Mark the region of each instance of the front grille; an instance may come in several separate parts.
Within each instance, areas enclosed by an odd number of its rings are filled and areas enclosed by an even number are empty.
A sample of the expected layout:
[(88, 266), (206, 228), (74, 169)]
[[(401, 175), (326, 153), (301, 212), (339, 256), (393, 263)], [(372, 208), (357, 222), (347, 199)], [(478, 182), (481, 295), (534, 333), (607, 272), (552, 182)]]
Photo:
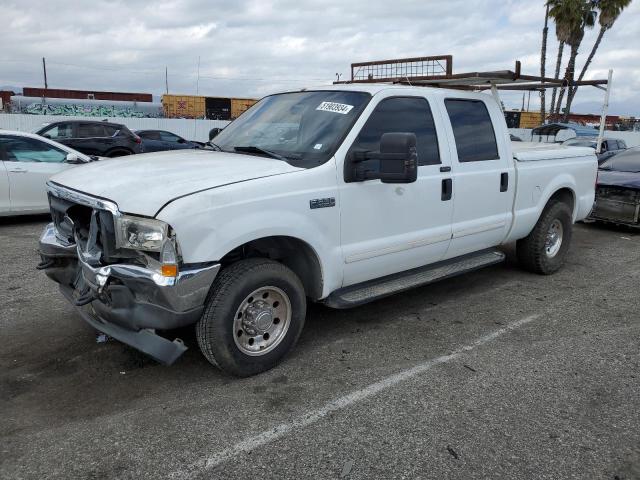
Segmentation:
[(125, 259), (136, 259), (138, 255), (134, 251), (116, 248), (114, 216), (117, 211), (115, 204), (95, 198), (56, 186), (49, 185), (49, 199), (51, 214), (58, 238), (68, 244), (77, 243), (82, 252), (84, 252), (83, 259), (94, 265), (102, 265), (120, 262)]

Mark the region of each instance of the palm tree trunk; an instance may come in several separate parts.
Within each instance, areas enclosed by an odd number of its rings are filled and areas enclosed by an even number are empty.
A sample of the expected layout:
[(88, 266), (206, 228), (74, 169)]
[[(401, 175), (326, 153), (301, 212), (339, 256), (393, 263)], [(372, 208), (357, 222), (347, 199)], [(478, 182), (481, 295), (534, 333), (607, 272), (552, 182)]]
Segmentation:
[[(607, 29), (606, 27), (601, 27), (597, 38), (587, 59), (584, 65), (578, 78), (578, 82), (582, 80), (598, 48), (603, 36)], [(570, 108), (571, 104), (576, 93), (578, 89), (578, 86), (572, 88), (569, 95), (567, 100), (568, 108)]]
[[(558, 115), (560, 112), (563, 97), (566, 91), (570, 90), (574, 78), (575, 60), (577, 56), (578, 52), (578, 45), (572, 45), (571, 48), (569, 61), (566, 69), (565, 76), (566, 86), (561, 89), (558, 100), (558, 103), (556, 107)], [(566, 122), (570, 113), (567, 105), (564, 112), (563, 121)]]
[[(554, 78), (557, 79), (559, 78), (559, 74), (562, 62), (563, 51), (564, 47), (564, 42), (559, 42)], [(556, 100), (557, 88), (553, 88), (552, 92), (552, 96), (550, 108), (550, 113), (553, 114), (555, 110)]]
[[(541, 77), (545, 78), (546, 56), (548, 30), (549, 4), (548, 6), (547, 4), (546, 11), (543, 32), (542, 36), (541, 59)], [(540, 120), (541, 124), (545, 124), (546, 111), (545, 113), (546, 105), (546, 90), (543, 88), (541, 92), (541, 97)]]

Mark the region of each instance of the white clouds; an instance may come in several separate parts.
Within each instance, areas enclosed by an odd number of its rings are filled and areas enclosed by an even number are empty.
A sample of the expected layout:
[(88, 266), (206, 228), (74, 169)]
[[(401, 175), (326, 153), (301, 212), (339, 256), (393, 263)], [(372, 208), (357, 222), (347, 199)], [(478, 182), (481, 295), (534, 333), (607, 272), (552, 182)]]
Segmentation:
[[(4, 27), (0, 31), (0, 85), (28, 86), (41, 84), (40, 58), (47, 57), (51, 85), (57, 87), (163, 92), (164, 88), (164, 68), (168, 65), (170, 90), (176, 93), (195, 92), (197, 57), (201, 56), (200, 92), (212, 95), (259, 96), (276, 90), (300, 87), (334, 80), (336, 71), (348, 76), (350, 62), (405, 56), (453, 54), (455, 72), (513, 68), (514, 60), (521, 59), (525, 72), (534, 74), (539, 71), (540, 38), (544, 13), (544, 0), (352, 1), (336, 0), (241, 0), (232, 2), (204, 0), (145, 1), (21, 0), (3, 6)], [(640, 3), (636, 0), (604, 39), (588, 77), (603, 76), (610, 67), (615, 69), (615, 87), (612, 98), (612, 108), (628, 114), (640, 114), (640, 102), (637, 95), (640, 72), (637, 43), (640, 36)], [(602, 94), (596, 89), (580, 89), (575, 104), (579, 106), (601, 100)], [(555, 58), (555, 35), (550, 28), (547, 71), (552, 71)], [(579, 69), (597, 34), (592, 30), (585, 38), (578, 64)], [(521, 95), (507, 95), (507, 104), (519, 105)]]

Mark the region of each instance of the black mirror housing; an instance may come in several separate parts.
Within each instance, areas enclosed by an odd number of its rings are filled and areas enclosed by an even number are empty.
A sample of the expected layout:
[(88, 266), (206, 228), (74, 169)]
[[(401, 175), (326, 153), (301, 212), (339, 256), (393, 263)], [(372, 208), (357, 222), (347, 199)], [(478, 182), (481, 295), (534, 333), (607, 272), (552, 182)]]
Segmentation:
[(411, 183), (417, 181), (417, 139), (415, 133), (410, 133), (393, 132), (383, 134), (380, 143), (380, 163), (379, 178), (384, 183)]
[[(345, 160), (345, 182), (355, 182), (378, 179), (385, 183), (411, 183), (417, 181), (417, 169), (418, 163), (416, 134), (408, 132), (388, 132), (381, 136), (379, 152), (363, 151), (352, 152)], [(370, 160), (378, 160), (377, 169), (371, 169), (371, 163), (366, 162)]]

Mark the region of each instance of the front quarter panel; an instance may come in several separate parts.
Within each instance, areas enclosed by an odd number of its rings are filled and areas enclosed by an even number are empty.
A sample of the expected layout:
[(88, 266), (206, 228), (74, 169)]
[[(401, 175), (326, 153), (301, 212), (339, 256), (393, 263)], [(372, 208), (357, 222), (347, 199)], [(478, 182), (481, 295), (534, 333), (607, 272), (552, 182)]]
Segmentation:
[[(172, 201), (159, 212), (157, 218), (167, 222), (175, 230), (184, 263), (195, 263), (217, 261), (234, 249), (250, 241), (271, 236), (287, 236), (296, 238), (309, 244), (317, 256), (323, 273), (323, 297), (342, 284), (342, 267), (339, 230), (339, 209), (335, 173), (335, 162), (333, 158), (329, 162), (314, 168), (221, 186)], [(310, 202), (318, 199), (334, 199), (333, 205), (322, 208), (311, 208)]]

